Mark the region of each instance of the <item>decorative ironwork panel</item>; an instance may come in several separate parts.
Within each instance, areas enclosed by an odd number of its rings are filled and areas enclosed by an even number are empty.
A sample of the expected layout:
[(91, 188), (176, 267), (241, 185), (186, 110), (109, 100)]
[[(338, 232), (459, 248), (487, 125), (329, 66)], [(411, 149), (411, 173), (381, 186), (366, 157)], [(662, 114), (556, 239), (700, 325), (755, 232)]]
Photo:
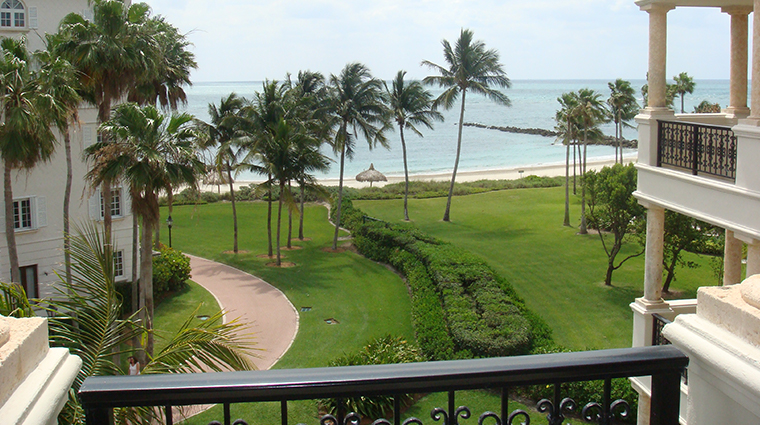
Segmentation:
[(735, 180), (736, 174), (737, 139), (730, 127), (713, 126), (682, 122), (658, 121), (658, 166), (668, 166), (691, 171), (695, 175), (701, 174), (710, 175)]

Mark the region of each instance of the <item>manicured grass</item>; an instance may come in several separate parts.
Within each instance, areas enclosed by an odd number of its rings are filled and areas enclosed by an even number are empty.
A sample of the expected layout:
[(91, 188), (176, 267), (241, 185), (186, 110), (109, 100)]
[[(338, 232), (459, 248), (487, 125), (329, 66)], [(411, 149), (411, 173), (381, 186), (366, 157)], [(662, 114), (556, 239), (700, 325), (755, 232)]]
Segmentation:
[[(324, 251), (331, 245), (333, 228), (327, 220), (327, 210), (323, 206), (309, 205), (305, 214), (305, 236), (312, 240), (300, 241), (294, 238), (293, 245), (303, 248), (284, 252), (284, 261), (296, 263), (294, 267), (280, 268), (267, 266), (272, 260), (258, 256), (266, 253), (266, 204), (261, 202), (238, 203), (240, 254), (224, 253), (232, 249), (232, 226), (231, 205), (227, 203), (175, 207), (172, 214), (173, 222), (172, 237), (173, 247), (192, 254), (229, 264), (258, 276), (283, 291), (300, 313), (299, 332), (291, 348), (274, 368), (298, 368), (327, 366), (329, 361), (346, 353), (357, 351), (371, 339), (388, 334), (413, 339), (410, 315), (410, 302), (406, 287), (400, 277), (382, 265), (370, 261), (350, 251), (336, 253)], [(265, 419), (262, 423), (279, 422), (279, 404), (244, 404), (233, 406), (233, 417)], [(298, 402), (289, 404), (293, 423), (310, 421), (316, 415), (315, 402)], [(221, 418), (221, 407), (217, 406), (187, 423), (204, 423)], [(164, 243), (168, 243), (168, 232), (164, 225), (161, 234)], [(340, 324), (328, 325), (324, 319), (336, 319)], [(311, 307), (310, 311), (300, 311), (302, 307)], [(166, 211), (162, 209), (162, 217), (166, 217)], [(297, 233), (297, 219), (293, 230)]]
[[(452, 198), (451, 223), (441, 221), (446, 199), (409, 199), (409, 215), (413, 222), (424, 231), (443, 240), (449, 241), (482, 257), (515, 287), (530, 308), (544, 318), (552, 329), (557, 342), (574, 350), (630, 347), (632, 332), (630, 303), (643, 294), (643, 278), (644, 256), (631, 259), (613, 274), (613, 287), (603, 285), (607, 259), (597, 234), (577, 235), (580, 212), (580, 198), (572, 198), (571, 218), (575, 227), (562, 227), (564, 207), (564, 188), (517, 189)], [(679, 269), (672, 289), (676, 298), (695, 298), (696, 287), (717, 284), (707, 257), (687, 254), (689, 260), (702, 265), (696, 269)], [(403, 204), (401, 200), (355, 201), (354, 205), (369, 215), (386, 221), (397, 222), (403, 218)], [(641, 250), (639, 245), (633, 242), (625, 245), (618, 258), (622, 259)]]
[[(220, 308), (213, 295), (198, 284), (192, 281), (188, 281), (188, 286), (164, 299), (157, 305), (154, 312), (155, 328), (157, 335), (154, 352), (157, 353), (167, 345), (168, 339), (175, 335), (191, 313), (198, 309), (193, 316), (212, 315), (219, 311)], [(201, 320), (195, 317), (192, 323), (199, 323)]]

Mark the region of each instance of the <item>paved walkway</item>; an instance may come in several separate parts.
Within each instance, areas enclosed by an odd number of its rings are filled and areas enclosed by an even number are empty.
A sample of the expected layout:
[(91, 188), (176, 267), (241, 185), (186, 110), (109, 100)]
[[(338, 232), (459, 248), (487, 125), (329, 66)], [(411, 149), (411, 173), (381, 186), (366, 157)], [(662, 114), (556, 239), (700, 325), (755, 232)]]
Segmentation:
[(229, 266), (195, 256), (189, 255), (191, 261), (192, 279), (213, 294), (220, 306), (225, 312), (225, 323), (239, 317), (239, 322), (249, 324), (249, 332), (253, 333), (258, 356), (252, 360), (258, 370), (268, 369), (275, 364), (290, 347), (298, 330), (299, 317), (295, 308), (281, 291), (257, 277)]

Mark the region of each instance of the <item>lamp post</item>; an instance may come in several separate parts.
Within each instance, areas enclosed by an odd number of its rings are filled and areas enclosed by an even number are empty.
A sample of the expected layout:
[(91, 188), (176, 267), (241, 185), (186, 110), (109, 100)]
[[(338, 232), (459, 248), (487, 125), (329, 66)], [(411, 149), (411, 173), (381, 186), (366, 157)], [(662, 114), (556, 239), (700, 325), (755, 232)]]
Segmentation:
[(168, 227), (169, 235), (169, 246), (171, 249), (172, 245), (172, 229), (173, 221), (171, 215), (169, 215), (166, 221)]

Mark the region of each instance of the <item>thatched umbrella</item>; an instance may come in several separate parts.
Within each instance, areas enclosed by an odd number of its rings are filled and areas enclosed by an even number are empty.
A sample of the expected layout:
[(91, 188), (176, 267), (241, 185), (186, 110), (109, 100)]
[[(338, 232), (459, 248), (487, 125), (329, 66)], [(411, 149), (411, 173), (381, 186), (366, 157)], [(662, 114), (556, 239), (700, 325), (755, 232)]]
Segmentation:
[(373, 165), (371, 162), (370, 168), (356, 175), (356, 180), (362, 182), (370, 181), (370, 187), (372, 187), (372, 183), (376, 181), (387, 181), (386, 176), (379, 172), (380, 171), (375, 170)]

